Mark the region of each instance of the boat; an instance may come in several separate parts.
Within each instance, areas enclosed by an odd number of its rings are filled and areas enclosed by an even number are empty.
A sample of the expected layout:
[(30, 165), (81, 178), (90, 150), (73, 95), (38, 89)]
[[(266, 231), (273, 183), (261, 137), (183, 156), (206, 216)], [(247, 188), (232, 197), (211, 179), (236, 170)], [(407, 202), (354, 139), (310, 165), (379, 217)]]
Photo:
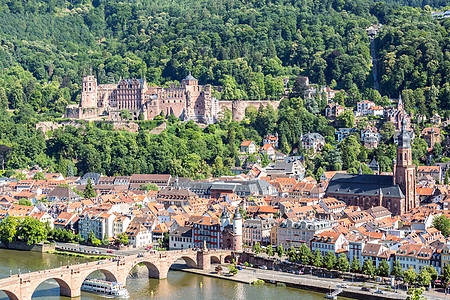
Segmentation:
[(103, 280), (95, 279), (86, 279), (81, 286), (81, 290), (83, 291), (118, 297), (127, 298), (129, 297), (129, 293), (123, 285), (116, 282), (112, 282)]
[(326, 294), (326, 298), (329, 299), (337, 299), (337, 296), (332, 294)]

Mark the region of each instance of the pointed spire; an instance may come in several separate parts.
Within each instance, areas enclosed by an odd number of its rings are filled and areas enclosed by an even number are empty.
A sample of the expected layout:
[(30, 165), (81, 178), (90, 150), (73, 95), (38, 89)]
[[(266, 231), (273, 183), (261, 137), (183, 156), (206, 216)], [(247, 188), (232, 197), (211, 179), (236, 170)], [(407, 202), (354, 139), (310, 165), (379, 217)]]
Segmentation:
[(359, 173), (358, 171), (359, 175), (362, 175), (362, 166), (361, 168), (362, 163), (360, 163), (359, 168)]

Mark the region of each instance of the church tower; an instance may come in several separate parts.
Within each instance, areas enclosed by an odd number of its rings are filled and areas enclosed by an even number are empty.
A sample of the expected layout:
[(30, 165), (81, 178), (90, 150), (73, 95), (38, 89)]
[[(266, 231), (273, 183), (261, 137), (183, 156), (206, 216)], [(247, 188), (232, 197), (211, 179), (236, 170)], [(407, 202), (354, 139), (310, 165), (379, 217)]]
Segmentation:
[(399, 211), (402, 214), (410, 211), (410, 210), (419, 206), (418, 199), (416, 195), (416, 180), (415, 167), (412, 163), (412, 157), (411, 138), (407, 128), (408, 122), (406, 118), (403, 118), (402, 123), (401, 132), (398, 139), (397, 156), (394, 177), (395, 175), (395, 183), (397, 183), (405, 196), (405, 202), (403, 202)]
[(92, 108), (97, 107), (97, 81), (94, 75), (83, 76), (82, 81), (81, 106), (83, 108)]

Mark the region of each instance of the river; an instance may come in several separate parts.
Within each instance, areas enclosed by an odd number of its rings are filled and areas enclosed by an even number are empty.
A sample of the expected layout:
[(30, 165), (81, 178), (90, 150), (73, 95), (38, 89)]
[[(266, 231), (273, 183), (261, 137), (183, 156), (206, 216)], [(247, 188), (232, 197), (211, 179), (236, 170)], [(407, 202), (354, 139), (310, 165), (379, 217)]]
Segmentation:
[[(169, 271), (167, 280), (147, 279), (146, 267), (137, 266), (127, 280), (127, 288), (130, 294), (130, 299), (212, 299), (216, 300), (227, 299), (288, 299), (323, 300), (325, 295), (292, 288), (274, 286), (269, 284), (259, 285), (250, 285), (178, 271)], [(87, 259), (51, 254), (0, 249), (0, 278), (8, 277), (10, 273), (14, 274), (26, 272), (58, 267), (62, 265), (82, 263), (87, 261)], [(67, 300), (71, 298), (59, 296), (59, 287), (56, 281), (49, 280), (40, 285), (33, 295), (33, 299), (46, 300)], [(105, 299), (104, 297), (90, 293), (82, 292), (81, 300), (96, 300)], [(0, 300), (7, 300), (8, 298), (4, 292), (0, 292)], [(153, 297), (150, 295), (153, 290)]]

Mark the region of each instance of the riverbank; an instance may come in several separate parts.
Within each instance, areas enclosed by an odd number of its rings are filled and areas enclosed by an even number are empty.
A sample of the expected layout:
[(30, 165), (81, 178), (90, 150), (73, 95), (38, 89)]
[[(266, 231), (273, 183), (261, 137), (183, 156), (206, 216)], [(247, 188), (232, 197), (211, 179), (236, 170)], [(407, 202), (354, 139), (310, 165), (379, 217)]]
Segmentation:
[(225, 273), (218, 274), (213, 270), (204, 270), (191, 268), (187, 267), (184, 265), (177, 265), (175, 264), (171, 266), (171, 269), (190, 273), (198, 275), (206, 276), (216, 278), (228, 280), (240, 283), (249, 284), (250, 284), (254, 281), (246, 278), (242, 278), (237, 276), (225, 275)]
[[(339, 288), (336, 286), (343, 283), (333, 280), (308, 278), (302, 275), (289, 274), (272, 271), (261, 270), (252, 268), (247, 268), (239, 271), (236, 276), (231, 276), (222, 272), (221, 274), (217, 274), (214, 269), (206, 270), (195, 269), (180, 265), (173, 265), (172, 269), (199, 275), (222, 279), (248, 284), (252, 284), (255, 280), (261, 280), (267, 283), (276, 284), (278, 285), (326, 294)], [(406, 299), (406, 293), (401, 293), (385, 292), (381, 294), (374, 293), (375, 289), (370, 292), (362, 291), (359, 286), (351, 286), (348, 288), (343, 290), (338, 296), (356, 299), (381, 300), (383, 299), (400, 300)], [(227, 270), (226, 266), (222, 267)]]

